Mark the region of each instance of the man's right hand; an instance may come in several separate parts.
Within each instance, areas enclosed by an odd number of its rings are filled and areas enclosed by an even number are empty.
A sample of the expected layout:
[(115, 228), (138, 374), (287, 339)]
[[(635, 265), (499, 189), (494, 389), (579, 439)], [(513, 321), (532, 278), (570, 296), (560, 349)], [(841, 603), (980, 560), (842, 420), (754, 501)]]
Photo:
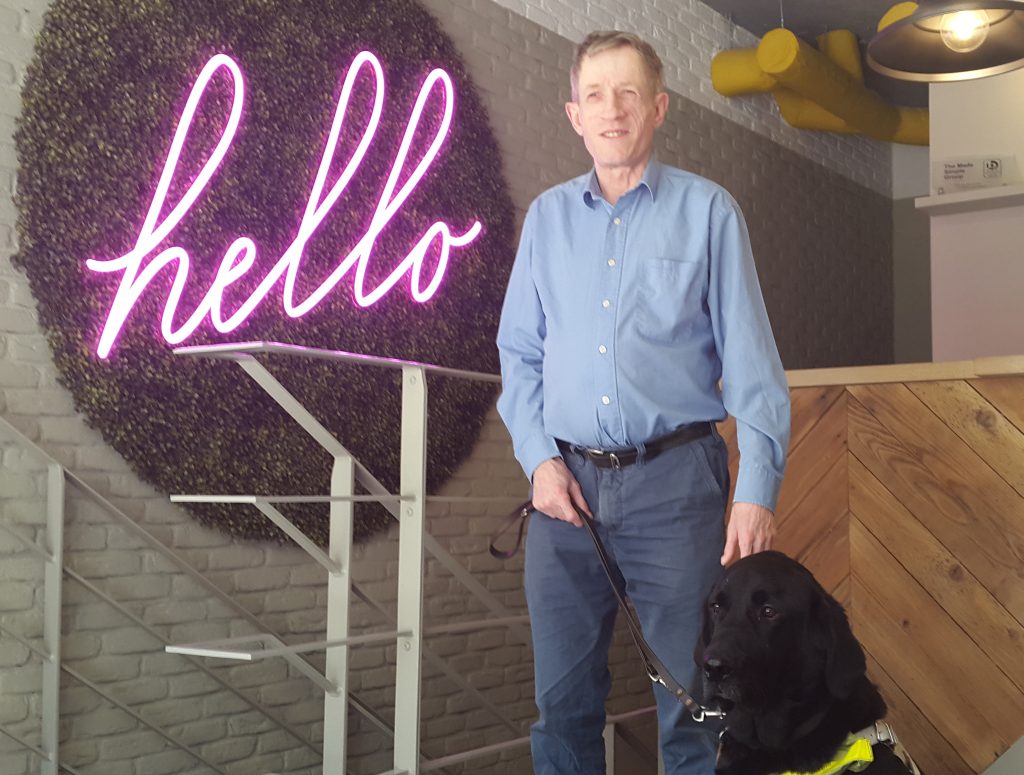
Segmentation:
[(573, 503), (589, 516), (593, 516), (583, 496), (581, 487), (568, 468), (562, 458), (553, 458), (545, 461), (536, 468), (532, 476), (533, 492), (532, 500), (534, 508), (553, 518), (568, 522), (578, 527), (582, 527), (582, 521), (574, 509)]

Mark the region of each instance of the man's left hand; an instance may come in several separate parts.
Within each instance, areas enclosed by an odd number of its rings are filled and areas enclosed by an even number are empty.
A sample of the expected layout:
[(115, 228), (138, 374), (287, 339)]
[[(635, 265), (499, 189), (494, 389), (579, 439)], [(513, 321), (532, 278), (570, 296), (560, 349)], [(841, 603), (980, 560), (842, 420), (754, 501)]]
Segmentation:
[(735, 502), (732, 506), (728, 523), (725, 549), (720, 562), (724, 567), (737, 559), (759, 552), (771, 549), (775, 533), (774, 513), (770, 509), (757, 504), (745, 502)]

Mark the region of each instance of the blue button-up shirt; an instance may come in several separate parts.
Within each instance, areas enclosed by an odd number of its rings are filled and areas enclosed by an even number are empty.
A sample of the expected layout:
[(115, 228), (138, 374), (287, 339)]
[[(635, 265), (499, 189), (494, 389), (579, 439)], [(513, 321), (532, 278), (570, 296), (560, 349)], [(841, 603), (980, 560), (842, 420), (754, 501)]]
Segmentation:
[(612, 205), (603, 198), (594, 170), (540, 194), (528, 210), (505, 299), (497, 340), (502, 365), (503, 391), (497, 407), (512, 436), (516, 456), (529, 478), (540, 463), (559, 454), (555, 438), (591, 447), (625, 447), (648, 441), (687, 423), (735, 417), (741, 457), (734, 499), (775, 508), (783, 473), (790, 425), (788, 388), (761, 295), (745, 223), (737, 204), (725, 190), (705, 178), (650, 160), (640, 183)]

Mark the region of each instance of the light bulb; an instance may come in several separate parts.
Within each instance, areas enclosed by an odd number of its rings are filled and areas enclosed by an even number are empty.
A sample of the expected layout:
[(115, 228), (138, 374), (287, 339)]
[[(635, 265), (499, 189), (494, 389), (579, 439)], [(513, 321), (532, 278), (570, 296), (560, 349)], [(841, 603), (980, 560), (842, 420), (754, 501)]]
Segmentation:
[(966, 53), (977, 49), (986, 40), (990, 26), (988, 16), (985, 11), (975, 11), (957, 11), (943, 15), (940, 22), (940, 31), (943, 42), (950, 49), (959, 53)]

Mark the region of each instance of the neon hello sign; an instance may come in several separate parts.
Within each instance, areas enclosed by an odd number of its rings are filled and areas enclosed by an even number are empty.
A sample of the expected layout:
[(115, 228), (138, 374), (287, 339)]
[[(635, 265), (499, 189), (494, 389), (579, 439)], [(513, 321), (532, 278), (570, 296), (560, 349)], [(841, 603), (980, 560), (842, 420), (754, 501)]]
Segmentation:
[[(177, 264), (161, 320), (161, 333), (169, 344), (178, 344), (189, 338), (207, 317), (221, 334), (235, 330), (253, 311), (284, 275), (282, 299), (285, 312), (295, 319), (315, 308), (354, 267), (353, 294), (357, 304), (366, 308), (385, 296), (408, 272), (412, 297), (420, 303), (429, 300), (440, 287), (452, 249), (469, 245), (483, 230), (478, 220), (463, 234), (454, 234), (446, 223), (438, 221), (429, 226), (398, 266), (376, 288), (365, 289), (366, 271), (378, 237), (418, 185), (439, 152), (449, 131), (454, 108), (454, 88), (449, 74), (438, 68), (429, 73), (422, 83), (393, 164), (364, 235), (327, 278), (306, 299), (295, 301), (295, 287), (305, 246), (349, 184), (373, 141), (383, 108), (384, 74), (378, 58), (365, 50), (354, 58), (343, 84), (328, 138), (295, 238), (260, 284), (239, 307), (225, 317), (223, 294), (255, 265), (257, 246), (249, 237), (237, 237), (227, 249), (212, 283), (196, 310), (177, 328), (174, 321), (189, 274), (190, 256), (183, 247), (171, 246), (156, 252), (203, 193), (228, 151), (241, 120), (244, 84), (240, 67), (227, 55), (217, 54), (208, 61), (195, 82), (178, 123), (159, 181), (134, 247), (128, 253), (112, 259), (88, 259), (87, 268), (100, 273), (123, 273), (104, 325), (96, 352), (104, 359), (110, 354), (128, 316), (146, 288), (164, 268)], [(232, 99), (229, 117), (213, 152), (170, 213), (160, 217), (198, 106), (212, 77), (223, 67), (232, 78)], [(325, 195), (324, 189), (358, 74), (367, 66), (374, 77), (373, 109), (355, 151)], [(431, 93), (438, 86), (443, 94), (443, 117), (429, 146), (397, 192), (397, 185), (407, 165), (410, 148)], [(437, 241), (438, 258), (433, 274), (424, 287), (424, 265), (429, 248)]]

